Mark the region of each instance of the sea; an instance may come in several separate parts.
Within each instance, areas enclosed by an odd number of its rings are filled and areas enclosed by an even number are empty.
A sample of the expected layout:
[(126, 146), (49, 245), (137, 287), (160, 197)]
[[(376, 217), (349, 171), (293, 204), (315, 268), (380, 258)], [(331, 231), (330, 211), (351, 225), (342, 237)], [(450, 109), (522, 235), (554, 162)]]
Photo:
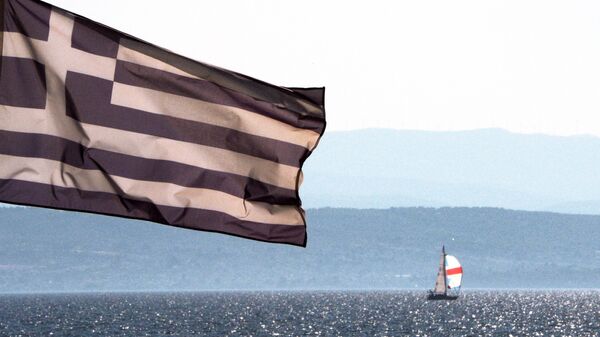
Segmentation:
[(441, 336), (600, 336), (600, 291), (571, 290), (567, 291), (466, 291), (457, 301), (427, 301), (425, 291), (253, 292), (144, 293), (0, 295), (0, 336), (268, 336)]

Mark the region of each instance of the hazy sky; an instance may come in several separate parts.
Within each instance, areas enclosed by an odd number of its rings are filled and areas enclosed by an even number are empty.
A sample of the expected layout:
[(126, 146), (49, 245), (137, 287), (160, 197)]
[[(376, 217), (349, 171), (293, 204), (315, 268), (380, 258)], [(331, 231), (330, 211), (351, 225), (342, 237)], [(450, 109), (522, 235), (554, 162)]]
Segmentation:
[(406, 129), (452, 130), (498, 127), (518, 132), (536, 132), (564, 135), (587, 133), (600, 136), (600, 1), (591, 0), (437, 1), (292, 1), (270, 0), (259, 1), (121, 0), (84, 1), (78, 0), (48, 0), (52, 3), (192, 58), (236, 71), (282, 86), (327, 86), (328, 130), (339, 130), (378, 127)]

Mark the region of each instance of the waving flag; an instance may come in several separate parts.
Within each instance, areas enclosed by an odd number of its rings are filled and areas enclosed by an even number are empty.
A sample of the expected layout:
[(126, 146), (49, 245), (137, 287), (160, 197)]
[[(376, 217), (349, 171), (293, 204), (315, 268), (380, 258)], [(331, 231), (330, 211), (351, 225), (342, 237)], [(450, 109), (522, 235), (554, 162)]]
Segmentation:
[(278, 87), (232, 72), (185, 58), (79, 16), (36, 0), (0, 0), (0, 63), (0, 201), (11, 203), (90, 212), (142, 219), (181, 227), (225, 233), (264, 241), (306, 245), (305, 222), (298, 193), (302, 165), (314, 149), (325, 128), (323, 89), (297, 89)]

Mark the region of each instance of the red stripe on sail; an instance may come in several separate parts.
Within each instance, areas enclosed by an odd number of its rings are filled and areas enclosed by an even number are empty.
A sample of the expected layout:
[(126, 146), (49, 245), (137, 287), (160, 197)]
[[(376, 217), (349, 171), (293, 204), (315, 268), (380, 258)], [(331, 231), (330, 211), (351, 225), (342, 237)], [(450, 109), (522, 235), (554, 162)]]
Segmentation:
[(446, 271), (446, 275), (449, 276), (449, 275), (462, 274), (463, 272), (462, 267), (458, 267), (456, 268), (449, 269)]

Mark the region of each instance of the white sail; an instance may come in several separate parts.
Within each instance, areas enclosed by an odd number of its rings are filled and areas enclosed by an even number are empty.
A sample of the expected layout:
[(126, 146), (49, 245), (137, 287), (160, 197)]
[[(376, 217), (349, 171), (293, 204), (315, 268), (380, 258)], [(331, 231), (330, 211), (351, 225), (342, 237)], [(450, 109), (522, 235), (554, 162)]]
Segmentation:
[(448, 289), (453, 289), (460, 288), (462, 280), (463, 272), (462, 267), (460, 263), (457, 258), (451, 255), (446, 255), (445, 260), (446, 277), (446, 281)]

